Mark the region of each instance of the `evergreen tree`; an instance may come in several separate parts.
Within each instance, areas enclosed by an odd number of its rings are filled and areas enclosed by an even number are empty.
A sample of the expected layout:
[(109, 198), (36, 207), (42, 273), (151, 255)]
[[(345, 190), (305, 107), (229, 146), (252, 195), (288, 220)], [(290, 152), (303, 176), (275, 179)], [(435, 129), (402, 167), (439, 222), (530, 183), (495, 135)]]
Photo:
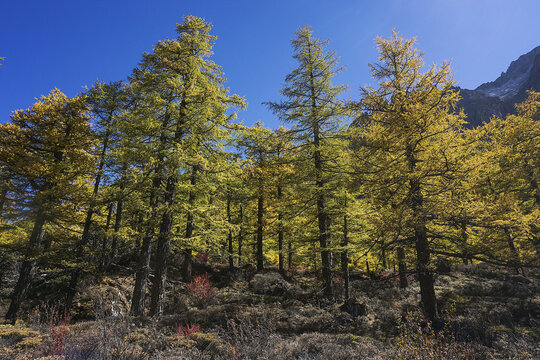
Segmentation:
[(31, 287), (36, 265), (36, 259), (42, 247), (45, 223), (52, 220), (56, 221), (70, 215), (71, 211), (65, 205), (67, 200), (71, 203), (83, 203), (85, 198), (85, 182), (81, 181), (88, 173), (93, 160), (89, 152), (90, 140), (90, 125), (84, 96), (69, 98), (55, 88), (48, 96), (42, 96), (40, 100), (27, 110), (18, 110), (11, 115), (11, 123), (0, 124), (0, 163), (20, 180), (24, 183), (29, 195), (26, 206), (32, 210), (33, 225), (28, 242), (28, 248), (21, 266), (17, 283), (13, 292), (12, 299), (6, 318), (12, 321), (16, 319), (18, 309)]
[(332, 272), (332, 254), (329, 248), (329, 224), (326, 191), (326, 186), (328, 182), (328, 156), (331, 151), (327, 146), (328, 139), (336, 133), (342, 109), (338, 96), (344, 91), (345, 86), (333, 86), (331, 80), (341, 69), (337, 66), (337, 58), (333, 53), (326, 50), (327, 41), (322, 41), (313, 37), (311, 28), (305, 27), (298, 30), (292, 44), (294, 53), (293, 57), (299, 62), (299, 66), (286, 77), (286, 84), (280, 93), (286, 98), (278, 103), (267, 103), (272, 111), (278, 115), (281, 120), (294, 124), (292, 130), (296, 135), (295, 141), (303, 148), (304, 156), (310, 159), (309, 174), (312, 178), (307, 180), (311, 182), (309, 198), (315, 198), (316, 213), (318, 225), (318, 232), (317, 236), (320, 247), (324, 288), (324, 294), (329, 297), (333, 297)]
[(433, 218), (436, 204), (452, 190), (453, 179), (459, 172), (459, 166), (463, 156), (459, 132), (464, 114), (454, 114), (455, 105), (459, 97), (453, 86), (448, 62), (421, 72), (424, 65), (421, 54), (414, 48), (415, 39), (405, 40), (394, 32), (390, 40), (377, 38), (377, 46), (380, 55), (377, 63), (370, 66), (374, 78), (380, 82), (378, 88), (362, 88), (363, 99), (352, 107), (364, 112), (368, 116), (360, 116), (359, 121), (365, 130), (360, 141), (365, 152), (357, 158), (367, 165), (366, 173), (374, 175), (369, 179), (372, 193), (404, 216), (406, 236), (414, 240), (417, 258), (417, 270), (423, 308), (429, 318), (434, 319), (439, 315), (435, 295), (428, 226)]

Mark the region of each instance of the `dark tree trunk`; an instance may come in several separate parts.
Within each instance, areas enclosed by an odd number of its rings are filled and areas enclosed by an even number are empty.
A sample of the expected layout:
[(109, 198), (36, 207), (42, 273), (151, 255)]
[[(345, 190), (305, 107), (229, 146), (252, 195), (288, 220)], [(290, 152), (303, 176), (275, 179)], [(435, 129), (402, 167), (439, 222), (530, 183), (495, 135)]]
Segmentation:
[[(409, 206), (413, 214), (413, 224), (417, 257), (417, 271), (420, 288), (422, 306), (425, 314), (432, 321), (438, 317), (437, 301), (434, 289), (434, 280), (433, 273), (430, 266), (430, 248), (427, 236), (427, 232), (425, 216), (423, 212), (423, 197), (419, 181), (415, 176), (409, 180)], [(408, 145), (406, 149), (406, 157), (409, 170), (412, 174), (415, 168), (417, 160), (415, 159), (414, 152), (411, 145)]]
[(11, 297), (11, 302), (5, 317), (8, 320), (14, 323), (17, 317), (17, 313), (29, 290), (34, 276), (36, 260), (28, 260), (31, 258), (40, 250), (44, 233), (45, 215), (43, 210), (39, 210), (33, 228), (29, 241), (29, 252), (26, 257), (21, 266), (18, 279)]
[(416, 247), (418, 263), (417, 271), (421, 294), (421, 299), (424, 310), (425, 313), (430, 320), (436, 319), (438, 315), (437, 302), (434, 287), (434, 281), (433, 274), (430, 268), (430, 253), (426, 227), (423, 223), (415, 226)]
[[(331, 270), (332, 254), (327, 249), (329, 241), (329, 231), (328, 218), (324, 190), (325, 183), (323, 177), (323, 163), (320, 148), (320, 132), (319, 121), (317, 118), (317, 96), (315, 92), (315, 83), (313, 69), (310, 69), (310, 81), (309, 85), (311, 104), (311, 119), (313, 127), (313, 140), (314, 150), (313, 155), (315, 170), (317, 198), (317, 213), (319, 229), (319, 243), (321, 250), (321, 257), (323, 284), (323, 291), (325, 296), (329, 298), (333, 297), (332, 271)], [(311, 57), (311, 48), (308, 43), (308, 52)]]
[(288, 268), (290, 272), (292, 269), (292, 245), (290, 237), (289, 236), (288, 245)]
[(127, 168), (128, 167), (124, 166), (122, 172), (122, 176), (120, 180), (120, 189), (122, 193), (119, 199), (117, 200), (115, 217), (114, 232), (112, 240), (110, 257), (107, 266), (114, 262), (118, 254), (118, 248), (120, 240), (119, 232), (120, 232), (122, 222), (124, 202), (123, 197), (123, 192), (125, 188), (127, 180)]
[[(193, 235), (194, 226), (193, 207), (195, 203), (195, 190), (194, 188), (197, 182), (197, 176), (198, 166), (193, 166), (190, 180), (191, 188), (188, 199), (189, 209), (187, 214), (186, 229), (185, 237), (188, 243)], [(183, 264), (182, 271), (182, 276), (185, 282), (192, 282), (192, 248), (184, 249), (183, 255), (184, 254)]]
[(504, 232), (507, 238), (508, 247), (509, 247), (511, 255), (511, 259), (510, 263), (511, 265), (514, 269), (517, 275), (519, 273), (521, 269), (522, 274), (525, 275), (524, 269), (523, 269), (518, 251), (516, 247), (512, 236), (508, 228), (504, 228)]
[(398, 264), (398, 270), (399, 276), (400, 288), (408, 288), (407, 268), (405, 260), (405, 254), (404, 250), (402, 246), (398, 246), (396, 250), (397, 254)]
[(173, 212), (172, 207), (174, 203), (176, 191), (177, 178), (176, 173), (167, 179), (164, 201), (167, 203), (168, 207), (163, 213), (160, 225), (160, 230), (157, 241), (155, 268), (155, 273), (152, 284), (151, 293), (150, 316), (161, 316), (163, 311), (164, 296), (167, 280), (167, 275), (168, 259), (170, 251), (170, 240), (173, 221)]
[(243, 207), (244, 206), (240, 205), (239, 212), (239, 219), (240, 227), (238, 235), (238, 267), (242, 266), (241, 265), (242, 259), (242, 255), (243, 235), (244, 237), (243, 228)]
[[(95, 179), (91, 202), (88, 209), (81, 237), (77, 246), (76, 257), (75, 261), (77, 265), (75, 269), (73, 270), (66, 296), (66, 313), (70, 313), (74, 297), (76, 293), (79, 279), (82, 274), (82, 270), (79, 264), (83, 261), (84, 249), (89, 240), (91, 224), (92, 224), (92, 219), (94, 212), (94, 202), (98, 194), (105, 164), (105, 156), (107, 152), (110, 134), (107, 131), (104, 138), (103, 147), (100, 154), (100, 158)], [(112, 114), (111, 114), (108, 121), (112, 118)]]
[(0, 224), (1, 224), (3, 220), (4, 210), (5, 205), (7, 202), (7, 198), (8, 190), (7, 186), (1, 190), (0, 195)]
[(118, 254), (118, 248), (120, 239), (119, 234), (121, 227), (123, 211), (123, 207), (124, 203), (122, 199), (117, 201), (114, 228), (114, 232), (112, 240), (110, 257), (108, 265), (115, 261)]
[(257, 206), (257, 222), (256, 245), (256, 255), (257, 269), (258, 271), (263, 270), (264, 266), (263, 259), (264, 261), (263, 254), (263, 219), (264, 211), (263, 204), (264, 198), (262, 192), (263, 192), (262, 185), (259, 189), (259, 192)]
[(279, 256), (278, 264), (279, 274), (285, 274), (284, 263), (284, 239), (283, 220), (283, 216), (281, 208), (282, 204), (281, 205), (282, 195), (282, 190), (281, 185), (278, 185), (277, 190), (277, 197), (279, 202), (278, 206), (280, 207), (278, 214), (278, 258)]
[(149, 198), (150, 210), (150, 217), (148, 220), (146, 232), (142, 240), (135, 278), (135, 284), (133, 292), (130, 314), (134, 316), (144, 316), (147, 285), (150, 267), (150, 263), (153, 237), (155, 232), (154, 228), (157, 215), (157, 208), (159, 204), (157, 197), (157, 191), (161, 185), (162, 181), (159, 166), (155, 172)]
[[(233, 249), (233, 240), (232, 231), (233, 230), (229, 229), (228, 234), (228, 244), (229, 264), (229, 268), (232, 269), (234, 268)], [(227, 206), (226, 210), (227, 214), (227, 218), (229, 225), (232, 225), (231, 210), (231, 203), (229, 194), (227, 197)]]
[(342, 245), (343, 249), (341, 253), (341, 262), (342, 274), (344, 281), (344, 302), (350, 299), (349, 276), (349, 266), (348, 264), (349, 260), (348, 247), (349, 243), (348, 230), (348, 220), (347, 215), (344, 215), (343, 222), (343, 236)]
[(386, 252), (384, 240), (383, 240), (381, 248), (381, 261), (382, 267), (383, 269), (387, 269), (388, 267), (387, 265)]
[(107, 207), (108, 207), (108, 212), (106, 220), (105, 231), (105, 233), (102, 240), (102, 245), (101, 258), (100, 265), (101, 269), (105, 268), (108, 262), (109, 254), (108, 250), (107, 249), (108, 241), (108, 237), (107, 233), (109, 229), (113, 211), (113, 204), (109, 203)]
[(143, 238), (138, 262), (135, 282), (130, 311), (131, 315), (136, 316), (142, 316), (144, 315), (147, 281), (149, 273), (151, 253), (153, 235), (153, 229), (149, 229)]

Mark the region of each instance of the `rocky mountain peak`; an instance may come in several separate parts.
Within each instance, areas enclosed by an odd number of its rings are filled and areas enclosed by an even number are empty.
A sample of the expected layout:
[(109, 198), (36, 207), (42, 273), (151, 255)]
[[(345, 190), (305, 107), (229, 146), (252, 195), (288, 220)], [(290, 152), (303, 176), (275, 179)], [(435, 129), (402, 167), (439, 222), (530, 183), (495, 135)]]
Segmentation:
[(510, 113), (514, 112), (515, 104), (522, 101), (527, 97), (526, 90), (540, 90), (540, 45), (526, 54), (522, 55), (516, 60), (512, 61), (506, 72), (504, 72), (495, 80), (491, 82), (487, 82), (479, 86), (475, 90), (459, 89), (463, 99), (458, 103), (458, 107), (463, 108), (468, 117), (467, 120), (472, 128), (488, 121), (492, 116), (503, 117)]

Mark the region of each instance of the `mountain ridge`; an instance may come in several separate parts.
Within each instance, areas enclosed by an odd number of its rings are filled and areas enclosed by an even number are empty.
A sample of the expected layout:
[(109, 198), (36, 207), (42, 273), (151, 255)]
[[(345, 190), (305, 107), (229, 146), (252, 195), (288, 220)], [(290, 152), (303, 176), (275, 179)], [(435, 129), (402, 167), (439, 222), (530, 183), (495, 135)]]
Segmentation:
[(538, 46), (527, 53), (520, 56), (516, 60), (512, 61), (506, 71), (501, 73), (499, 77), (493, 81), (483, 83), (473, 90), (456, 87), (460, 92), (462, 98), (458, 103), (458, 108), (462, 108), (467, 115), (467, 120), (469, 123), (469, 127), (475, 127), (485, 122), (489, 121), (492, 116), (502, 117), (515, 112), (515, 104), (522, 102), (527, 96), (527, 90), (540, 90), (540, 46)]

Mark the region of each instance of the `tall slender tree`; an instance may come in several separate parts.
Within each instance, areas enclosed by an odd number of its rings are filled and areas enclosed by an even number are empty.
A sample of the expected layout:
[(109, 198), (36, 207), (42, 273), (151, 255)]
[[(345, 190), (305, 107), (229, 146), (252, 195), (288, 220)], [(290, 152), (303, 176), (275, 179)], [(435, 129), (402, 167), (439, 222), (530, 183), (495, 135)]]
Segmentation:
[(332, 86), (332, 78), (342, 69), (338, 66), (335, 54), (326, 50), (327, 42), (313, 37), (313, 32), (308, 26), (297, 30), (296, 37), (292, 42), (294, 57), (300, 65), (285, 77), (286, 84), (281, 93), (285, 99), (280, 102), (271, 102), (267, 103), (271, 110), (278, 115), (281, 120), (293, 124), (293, 130), (297, 136), (295, 140), (303, 147), (305, 157), (311, 159), (310, 173), (312, 185), (309, 198), (315, 198), (316, 213), (318, 225), (318, 239), (321, 256), (324, 294), (329, 297), (333, 297), (332, 264), (332, 254), (329, 248), (330, 237), (326, 190), (325, 188), (328, 182), (328, 153), (327, 140), (337, 132), (339, 120), (342, 113), (342, 107), (338, 97), (345, 90), (345, 86)]

